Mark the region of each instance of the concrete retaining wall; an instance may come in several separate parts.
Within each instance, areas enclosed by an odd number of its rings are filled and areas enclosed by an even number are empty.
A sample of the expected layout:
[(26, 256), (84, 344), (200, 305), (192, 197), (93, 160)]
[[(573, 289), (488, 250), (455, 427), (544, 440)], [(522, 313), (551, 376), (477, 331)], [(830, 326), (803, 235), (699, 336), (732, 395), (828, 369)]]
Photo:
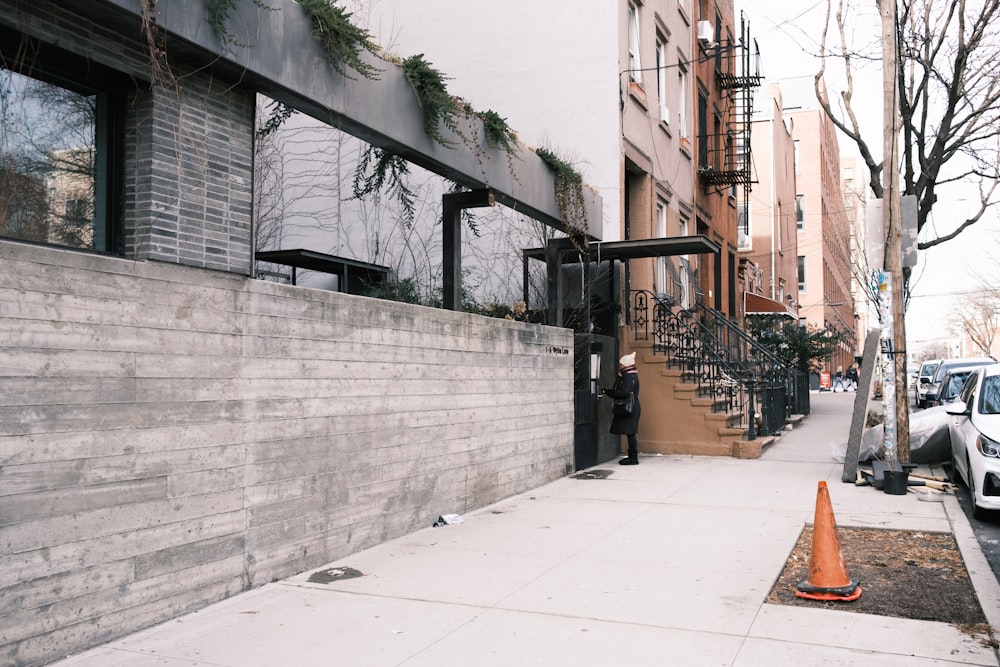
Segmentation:
[(564, 330), (263, 282), (205, 269), (105, 257), (0, 241), (0, 589), (0, 664), (36, 665), (430, 525), (440, 513), (464, 513), (573, 471), (572, 333)]

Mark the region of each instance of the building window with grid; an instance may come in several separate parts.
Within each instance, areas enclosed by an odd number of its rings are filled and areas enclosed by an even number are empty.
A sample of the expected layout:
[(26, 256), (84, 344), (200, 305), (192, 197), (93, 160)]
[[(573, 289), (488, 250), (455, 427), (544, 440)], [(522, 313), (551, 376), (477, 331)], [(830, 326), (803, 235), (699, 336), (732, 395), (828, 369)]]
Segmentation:
[(796, 222), (797, 230), (800, 231), (804, 229), (804, 195), (798, 194), (795, 199), (796, 213)]
[(806, 287), (805, 266), (805, 256), (798, 256), (797, 261), (798, 283), (798, 289), (800, 292), (805, 291)]

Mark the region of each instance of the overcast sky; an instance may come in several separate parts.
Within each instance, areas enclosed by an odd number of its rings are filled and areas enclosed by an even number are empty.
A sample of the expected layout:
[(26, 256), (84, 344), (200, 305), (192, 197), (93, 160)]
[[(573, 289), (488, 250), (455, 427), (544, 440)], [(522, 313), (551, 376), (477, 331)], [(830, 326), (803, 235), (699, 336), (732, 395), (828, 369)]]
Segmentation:
[[(978, 276), (993, 276), (996, 285), (997, 266), (1000, 262), (1000, 214), (993, 212), (955, 239), (920, 253), (919, 262), (913, 273), (913, 293), (906, 317), (908, 345), (915, 353), (926, 341), (949, 338), (953, 304), (974, 290), (979, 282)], [(768, 80), (815, 75), (821, 63), (817, 57), (826, 9), (826, 0), (795, 3), (784, 0), (736, 0), (737, 25), (742, 11), (750, 24), (751, 37), (756, 39), (761, 52), (762, 73)], [(869, 102), (860, 116), (869, 123), (862, 130), (869, 144), (881, 154), (882, 146), (878, 136), (882, 122), (882, 92), (880, 63), (873, 62), (860, 68), (856, 74), (854, 99)], [(966, 199), (960, 192), (942, 196), (935, 208), (931, 227), (920, 238), (925, 238), (936, 230), (947, 233), (972, 207), (973, 190)], [(875, 2), (853, 2), (863, 13), (852, 18), (852, 35), (857, 48), (877, 44), (880, 21)], [(838, 61), (828, 60), (826, 79), (828, 88), (833, 94), (844, 87), (845, 79)], [(840, 143), (842, 155), (857, 154), (854, 144), (842, 137)]]

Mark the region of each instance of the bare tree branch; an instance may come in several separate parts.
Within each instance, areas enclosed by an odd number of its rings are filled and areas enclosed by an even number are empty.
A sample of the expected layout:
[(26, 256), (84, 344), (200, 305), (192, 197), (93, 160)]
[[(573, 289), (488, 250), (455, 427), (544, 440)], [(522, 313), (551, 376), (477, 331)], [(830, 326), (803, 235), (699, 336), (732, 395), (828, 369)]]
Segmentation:
[[(918, 248), (925, 249), (949, 241), (979, 221), (997, 202), (996, 184), (1000, 177), (997, 146), (1000, 141), (1000, 0), (899, 0), (897, 29), (898, 67), (896, 78), (900, 103), (902, 161), (899, 165), (903, 194), (917, 196), (917, 233), (927, 228), (934, 207), (948, 188), (978, 184), (980, 197), (976, 211), (950, 229), (923, 236)], [(834, 15), (830, 0), (827, 2), (827, 24), (834, 22), (840, 33), (839, 52), (834, 55), (842, 61), (847, 75), (847, 90), (841, 92), (843, 112), (837, 113), (821, 87), (827, 56), (827, 29), (823, 32), (821, 69), (814, 82), (818, 101), (835, 125), (856, 145), (870, 172), (870, 188), (876, 198), (882, 198), (881, 174), (884, 164), (876, 161), (859, 128), (852, 95), (854, 62), (862, 57), (850, 49), (847, 14), (852, 7), (841, 0)]]

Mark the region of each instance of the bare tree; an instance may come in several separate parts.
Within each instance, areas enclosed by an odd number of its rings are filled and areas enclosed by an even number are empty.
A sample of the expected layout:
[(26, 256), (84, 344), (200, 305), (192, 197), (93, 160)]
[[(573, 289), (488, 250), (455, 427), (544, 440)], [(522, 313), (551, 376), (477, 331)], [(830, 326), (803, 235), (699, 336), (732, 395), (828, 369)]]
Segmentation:
[[(949, 0), (935, 1), (899, 0), (897, 25), (898, 67), (896, 77), (902, 122), (901, 133), (902, 160), (900, 166), (903, 194), (916, 195), (918, 233), (932, 220), (931, 214), (943, 187), (960, 184), (978, 186), (978, 200), (974, 211), (947, 231), (918, 242), (921, 250), (946, 242), (980, 220), (987, 211), (998, 203), (994, 196), (1000, 176), (998, 153), (1000, 146), (1000, 0)], [(884, 197), (881, 176), (884, 162), (875, 160), (870, 145), (862, 134), (854, 103), (854, 68), (866, 62), (879, 62), (881, 45), (875, 42), (857, 50), (850, 42), (852, 9), (849, 0), (840, 0), (833, 15), (832, 0), (827, 1), (827, 25), (821, 38), (821, 69), (814, 80), (818, 99), (831, 120), (857, 146), (867, 166), (871, 190), (877, 199)], [(820, 90), (829, 56), (841, 59), (846, 75), (846, 89), (841, 92), (842, 109), (838, 111)], [(828, 30), (832, 19), (840, 41), (828, 49)]]
[(954, 313), (955, 319), (958, 325), (972, 343), (985, 355), (991, 356), (994, 342), (1000, 329), (1000, 289), (983, 284), (975, 294), (969, 295), (954, 307)]

